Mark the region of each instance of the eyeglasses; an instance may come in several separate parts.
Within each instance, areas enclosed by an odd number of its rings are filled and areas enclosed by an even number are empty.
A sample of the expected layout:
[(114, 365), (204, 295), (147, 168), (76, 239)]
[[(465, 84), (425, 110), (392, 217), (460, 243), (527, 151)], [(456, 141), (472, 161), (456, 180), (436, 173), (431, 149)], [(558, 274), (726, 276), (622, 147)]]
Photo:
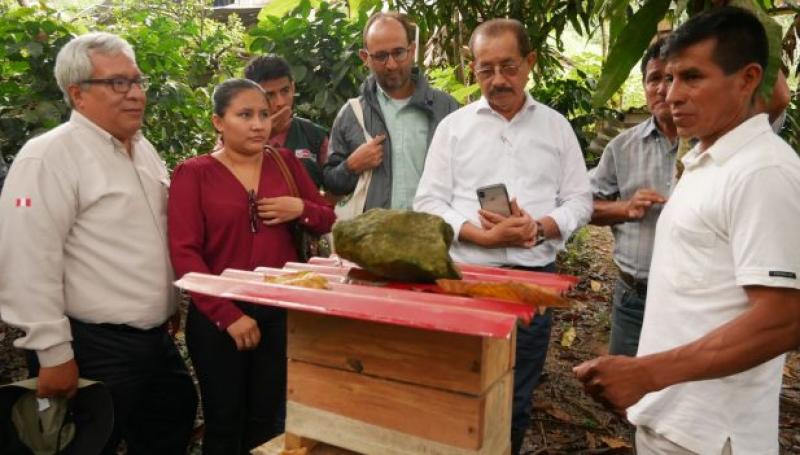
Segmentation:
[(250, 224), (250, 229), (251, 233), (255, 233), (258, 231), (258, 227), (260, 220), (258, 214), (258, 210), (256, 200), (256, 193), (253, 189), (248, 192), (248, 201)]
[(366, 51), (365, 51), (370, 58), (376, 61), (381, 64), (387, 64), (390, 55), (396, 63), (401, 63), (405, 61), (409, 56), (409, 47), (402, 47), (396, 48), (390, 51), (383, 51), (372, 54)]
[(495, 76), (499, 69), (500, 74), (506, 77), (513, 77), (517, 75), (521, 66), (521, 63), (504, 63), (499, 65), (488, 65), (475, 67), (474, 71), (478, 80), (485, 81)]
[(122, 77), (114, 77), (116, 78), (96, 79), (88, 79), (81, 82), (83, 84), (104, 84), (110, 86), (113, 91), (117, 93), (125, 94), (129, 92), (133, 84), (138, 85), (143, 91), (147, 90), (148, 85), (148, 79), (144, 77), (130, 79)]

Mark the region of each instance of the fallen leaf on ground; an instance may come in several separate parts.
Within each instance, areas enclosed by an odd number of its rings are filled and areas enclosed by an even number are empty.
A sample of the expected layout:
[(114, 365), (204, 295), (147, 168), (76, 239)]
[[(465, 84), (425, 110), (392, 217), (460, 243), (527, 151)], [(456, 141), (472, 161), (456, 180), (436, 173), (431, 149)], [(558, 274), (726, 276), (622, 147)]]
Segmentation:
[(632, 447), (629, 443), (622, 439), (608, 436), (601, 436), (600, 439), (609, 447), (613, 449), (622, 448), (630, 448)]
[(592, 449), (596, 449), (597, 447), (597, 442), (596, 437), (593, 433), (589, 432), (585, 432), (585, 436), (587, 443), (587, 448)]
[(550, 415), (560, 421), (568, 423), (572, 421), (572, 417), (565, 411), (554, 406), (550, 409), (546, 410), (546, 413)]
[(601, 282), (595, 280), (591, 280), (590, 283), (590, 287), (593, 292), (600, 292), (602, 288), (602, 283), (599, 283)]
[(783, 376), (789, 378), (794, 379), (798, 379), (794, 372), (792, 370), (788, 365), (784, 365), (783, 370)]
[(571, 326), (563, 332), (561, 341), (561, 345), (568, 348), (571, 347), (576, 337), (576, 330), (574, 326)]

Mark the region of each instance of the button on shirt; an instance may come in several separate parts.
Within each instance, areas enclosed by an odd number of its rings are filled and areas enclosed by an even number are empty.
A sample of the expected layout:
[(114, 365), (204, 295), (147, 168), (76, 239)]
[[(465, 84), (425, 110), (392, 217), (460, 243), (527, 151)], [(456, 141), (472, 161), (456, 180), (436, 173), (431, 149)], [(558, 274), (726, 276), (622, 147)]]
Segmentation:
[(554, 262), (557, 251), (574, 230), (588, 222), (592, 209), (591, 188), (578, 141), (568, 121), (556, 111), (527, 96), (523, 107), (510, 121), (491, 109), (485, 97), (449, 115), (437, 127), (430, 147), (414, 204), (414, 210), (440, 215), (454, 229), (456, 240), (464, 222), (480, 226), (478, 211), (480, 207), (476, 192), (479, 187), (501, 183), (506, 185), (510, 197), (516, 197), (519, 205), (536, 220), (549, 215), (554, 219), (562, 234), (563, 240), (549, 240), (538, 246), (530, 248), (504, 248), (486, 249), (468, 242), (454, 241), (450, 251), (454, 259), (461, 262), (490, 265), (542, 266)]
[[(594, 198), (608, 200), (630, 200), (639, 188), (653, 188), (667, 198), (670, 194), (675, 166), (677, 143), (673, 144), (659, 131), (652, 117), (644, 122), (621, 133), (608, 144), (597, 166), (589, 172)], [(615, 239), (614, 260), (622, 271), (639, 279), (647, 279), (651, 260), (656, 225), (662, 206), (654, 205), (646, 213), (645, 217), (640, 220), (612, 225), (612, 229)]]
[(410, 97), (405, 99), (394, 99), (389, 96), (379, 87), (377, 96), (380, 106), (392, 144), (391, 171), (392, 175), (391, 208), (396, 209), (410, 209), (412, 204), (425, 162), (429, 123), (427, 113), (409, 105)]
[[(696, 146), (683, 159), (685, 169), (658, 221), (645, 313), (638, 356), (665, 351), (692, 342), (741, 315), (752, 307), (743, 287), (751, 285), (800, 289), (800, 238), (797, 234), (800, 218), (800, 161), (793, 150), (771, 130), (766, 114), (751, 118), (723, 136), (702, 154)], [(784, 357), (782, 355), (743, 372), (718, 379), (682, 383), (649, 394), (628, 410), (628, 418), (637, 425), (644, 425), (691, 451), (699, 453), (719, 453), (729, 437), (735, 454), (778, 454), (778, 407)]]
[(163, 324), (176, 308), (166, 240), (166, 201), (168, 186), (167, 170), (150, 143), (139, 132), (132, 140), (132, 152), (129, 156), (123, 144), (75, 110), (68, 122), (28, 142), (18, 154), (13, 164), (0, 200), (0, 308), (4, 321), (25, 331), (26, 335), (14, 342), (17, 347), (36, 350), (43, 367), (57, 365), (72, 358), (69, 317), (90, 323), (126, 324), (144, 330)]

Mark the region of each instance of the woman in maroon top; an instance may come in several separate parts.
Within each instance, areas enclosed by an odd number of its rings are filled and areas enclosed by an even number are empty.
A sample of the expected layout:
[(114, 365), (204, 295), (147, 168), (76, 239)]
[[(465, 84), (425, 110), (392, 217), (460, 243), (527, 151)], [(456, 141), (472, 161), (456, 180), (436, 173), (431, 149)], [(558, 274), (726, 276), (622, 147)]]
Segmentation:
[[(287, 262), (298, 259), (287, 222), (296, 221), (315, 233), (328, 233), (335, 219), (333, 209), (321, 196), (300, 162), (287, 150), (264, 150), (271, 127), (266, 97), (257, 83), (234, 78), (215, 87), (213, 124), (223, 139), (224, 147), (211, 153), (186, 160), (175, 169), (171, 184), (168, 207), (169, 243), (172, 261), (177, 277), (189, 272), (220, 274), (226, 268), (250, 270), (260, 266), (281, 267)], [(205, 421), (203, 454), (242, 454), (282, 432), (285, 418), (286, 367), (285, 312), (279, 309), (193, 294), (186, 325), (187, 346), (199, 380)], [(291, 197), (290, 189), (275, 160), (268, 153), (280, 153), (293, 175), (302, 198)]]

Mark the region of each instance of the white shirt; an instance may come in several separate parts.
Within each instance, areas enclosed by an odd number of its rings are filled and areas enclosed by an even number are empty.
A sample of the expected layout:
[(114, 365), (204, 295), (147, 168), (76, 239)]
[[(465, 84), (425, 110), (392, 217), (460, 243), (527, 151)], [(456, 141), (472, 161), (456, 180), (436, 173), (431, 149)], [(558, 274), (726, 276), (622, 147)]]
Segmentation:
[[(719, 139), (702, 154), (696, 146), (683, 159), (686, 169), (662, 212), (658, 223), (643, 326), (638, 356), (665, 351), (694, 341), (742, 314), (751, 307), (743, 286), (754, 285), (800, 289), (800, 235), (800, 161), (793, 150), (771, 130), (765, 113), (749, 119)], [(784, 356), (781, 355), (749, 370), (719, 379), (682, 383), (648, 395), (628, 410), (628, 418), (637, 425), (647, 426), (683, 447), (698, 453), (720, 453), (727, 438), (731, 439), (733, 452), (744, 454), (778, 454), (778, 409)]]
[[(476, 264), (542, 266), (554, 261), (557, 252), (575, 229), (586, 224), (591, 216), (592, 198), (589, 179), (577, 139), (568, 121), (557, 112), (527, 96), (523, 107), (510, 121), (490, 108), (485, 97), (464, 107), (444, 118), (434, 133), (414, 203), (414, 210), (440, 215), (454, 229), (455, 239), (450, 253), (456, 261)], [(498, 183), (505, 184), (511, 198), (516, 197), (519, 205), (536, 220), (548, 215), (554, 219), (562, 235), (562, 240), (551, 240), (532, 248), (505, 248), (487, 249), (468, 242), (458, 242), (458, 235), (464, 222), (469, 222), (479, 227), (477, 188)]]
[(132, 140), (132, 157), (128, 155), (122, 143), (74, 110), (68, 122), (26, 143), (15, 159), (0, 197), (0, 315), (4, 321), (25, 331), (27, 335), (15, 341), (15, 347), (36, 350), (42, 366), (54, 366), (72, 358), (69, 317), (86, 322), (124, 324), (146, 329), (163, 324), (175, 308), (166, 236), (166, 203), (168, 184), (167, 170), (150, 143), (138, 133)]

